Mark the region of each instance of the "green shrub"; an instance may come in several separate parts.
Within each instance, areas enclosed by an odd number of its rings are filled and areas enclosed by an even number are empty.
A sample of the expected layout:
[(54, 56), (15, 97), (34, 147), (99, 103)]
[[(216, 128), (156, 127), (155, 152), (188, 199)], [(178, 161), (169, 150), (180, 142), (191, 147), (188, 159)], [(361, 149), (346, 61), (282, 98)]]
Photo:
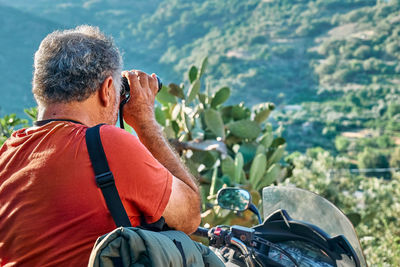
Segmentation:
[(24, 119), (21, 119), (16, 116), (16, 114), (12, 114), (10, 115), (6, 115), (2, 118), (0, 118), (0, 146), (4, 143), (6, 139), (10, 137), (13, 132), (17, 129), (28, 126), (27, 125), (28, 121)]
[(400, 147), (397, 147), (392, 153), (390, 157), (390, 166), (393, 168), (400, 168)]
[(370, 46), (363, 45), (359, 47), (354, 51), (354, 57), (360, 59), (365, 59), (370, 57), (372, 53), (371, 48)]
[(395, 115), (400, 114), (400, 103), (394, 102), (390, 102), (388, 106), (387, 113), (390, 118), (393, 118)]
[(351, 69), (343, 68), (345, 69), (340, 69), (333, 74), (332, 78), (334, 82), (343, 84), (353, 82), (353, 81), (355, 77), (356, 71)]
[(387, 168), (389, 167), (389, 163), (387, 157), (381, 152), (372, 149), (368, 147), (365, 147), (364, 151), (358, 155), (358, 166), (360, 169), (381, 168)]
[(348, 138), (341, 136), (337, 136), (335, 139), (335, 145), (336, 149), (340, 152), (346, 152), (350, 144), (350, 140), (349, 142)]

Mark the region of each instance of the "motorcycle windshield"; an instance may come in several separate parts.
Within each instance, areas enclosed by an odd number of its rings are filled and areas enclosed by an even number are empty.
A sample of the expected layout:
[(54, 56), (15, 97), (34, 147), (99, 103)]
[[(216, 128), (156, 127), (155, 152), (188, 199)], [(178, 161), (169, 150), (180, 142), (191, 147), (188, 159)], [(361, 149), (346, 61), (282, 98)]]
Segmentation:
[(316, 194), (309, 191), (293, 187), (271, 186), (263, 189), (263, 212), (264, 218), (279, 209), (283, 209), (287, 211), (291, 218), (316, 225), (332, 237), (343, 235), (351, 245), (359, 258), (361, 266), (367, 266), (365, 261), (359, 241), (353, 226), (346, 216), (335, 206), (330, 202), (324, 198)]

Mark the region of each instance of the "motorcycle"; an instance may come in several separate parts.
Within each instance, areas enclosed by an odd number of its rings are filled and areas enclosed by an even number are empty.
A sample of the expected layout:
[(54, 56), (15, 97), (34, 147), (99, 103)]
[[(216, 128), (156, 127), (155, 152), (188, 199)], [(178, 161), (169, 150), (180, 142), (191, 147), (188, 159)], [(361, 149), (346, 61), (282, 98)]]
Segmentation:
[(260, 213), (252, 202), (250, 193), (244, 189), (232, 188), (222, 188), (217, 195), (217, 202), (220, 207), (238, 212), (248, 209), (256, 214), (260, 224), (250, 228), (236, 225), (232, 226), (219, 225), (210, 229), (199, 227), (194, 234), (200, 236), (207, 237), (209, 241), (209, 246), (227, 266), (244, 266), (253, 267), (274, 266), (278, 267), (285, 266), (301, 267), (306, 266), (337, 267), (362, 267), (367, 266), (360, 244), (353, 226), (344, 214), (328, 200), (312, 192), (293, 187), (278, 187), (274, 186), (264, 188), (262, 193), (263, 199), (263, 212), (265, 219), (261, 221)]

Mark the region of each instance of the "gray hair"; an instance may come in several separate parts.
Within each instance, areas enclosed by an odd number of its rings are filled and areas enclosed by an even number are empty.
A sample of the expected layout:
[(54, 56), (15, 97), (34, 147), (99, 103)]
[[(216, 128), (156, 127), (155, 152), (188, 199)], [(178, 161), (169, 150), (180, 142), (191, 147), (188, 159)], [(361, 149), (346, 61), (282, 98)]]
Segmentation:
[(32, 90), (36, 100), (40, 103), (65, 103), (73, 101), (83, 101), (99, 89), (101, 85), (108, 76), (112, 76), (118, 94), (121, 86), (121, 79), (122, 59), (118, 49), (115, 45), (111, 37), (107, 37), (96, 27), (86, 25), (82, 25), (70, 30), (56, 31), (51, 33), (43, 39), (34, 57), (34, 67), (33, 88)]

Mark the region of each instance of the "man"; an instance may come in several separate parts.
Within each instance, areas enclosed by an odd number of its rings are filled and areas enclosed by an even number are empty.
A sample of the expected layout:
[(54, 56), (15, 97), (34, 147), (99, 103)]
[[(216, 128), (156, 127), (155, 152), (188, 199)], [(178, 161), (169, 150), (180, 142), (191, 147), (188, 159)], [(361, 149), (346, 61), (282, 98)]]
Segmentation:
[(113, 230), (115, 226), (100, 190), (96, 185), (93, 170), (86, 147), (85, 136), (86, 128), (105, 123), (100, 129), (101, 140), (122, 201), (133, 226), (139, 225), (142, 217), (149, 223), (155, 222), (162, 216), (170, 227), (190, 233), (195, 231), (200, 221), (200, 205), (199, 190), (195, 181), (165, 140), (154, 116), (154, 102), (158, 87), (155, 74), (150, 75), (136, 70), (122, 72), (130, 84), (131, 98), (124, 108), (124, 120), (134, 128), (140, 140), (128, 133), (115, 127), (120, 99), (122, 61), (118, 50), (111, 39), (103, 35), (97, 27), (81, 26), (72, 30), (52, 32), (44, 39), (35, 55), (34, 64), (33, 93), (38, 104), (38, 120), (33, 127), (16, 131), (0, 149), (0, 266), (86, 266), (90, 252), (97, 237)]

